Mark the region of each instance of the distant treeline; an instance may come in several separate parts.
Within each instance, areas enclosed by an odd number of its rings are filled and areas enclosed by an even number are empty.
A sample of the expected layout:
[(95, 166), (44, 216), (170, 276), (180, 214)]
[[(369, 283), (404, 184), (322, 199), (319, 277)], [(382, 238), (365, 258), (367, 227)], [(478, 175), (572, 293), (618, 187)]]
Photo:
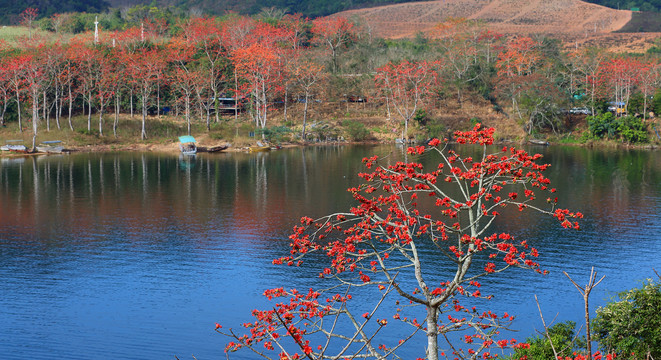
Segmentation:
[(0, 2), (0, 23), (8, 25), (18, 24), (20, 20), (20, 15), (25, 9), (30, 7), (38, 9), (38, 18), (50, 17), (54, 14), (73, 13), (85, 13), (89, 14), (104, 13), (114, 8), (124, 10), (135, 7), (144, 8), (169, 8), (172, 13), (190, 13), (214, 15), (223, 15), (230, 11), (246, 15), (255, 15), (267, 9), (271, 8), (277, 11), (290, 14), (299, 13), (307, 17), (316, 17), (328, 15), (345, 10), (412, 1), (408, 0), (352, 0), (338, 1), (316, 0), (267, 0), (263, 1), (249, 0), (242, 1), (232, 0), (155, 0), (151, 1), (131, 0), (60, 0), (56, 1), (40, 0), (18, 0), (12, 2), (8, 1)]
[[(154, 8), (163, 9), (168, 8), (172, 13), (201, 15), (205, 14), (219, 16), (231, 12), (247, 15), (255, 15), (266, 10), (289, 14), (298, 13), (311, 18), (323, 16), (350, 9), (377, 6), (398, 3), (420, 1), (422, 0), (349, 0), (339, 1), (315, 0), (171, 0), (64, 0), (57, 1), (37, 0), (0, 1), (0, 24), (12, 25), (20, 23), (20, 15), (27, 7), (38, 8), (38, 18), (50, 17), (54, 14), (75, 13), (97, 14), (105, 13), (114, 9), (125, 11), (131, 8)], [(588, 0), (586, 1), (616, 9), (637, 9), (644, 12), (661, 12), (661, 0), (636, 0), (632, 1), (610, 0)]]
[(20, 22), (20, 15), (26, 8), (37, 8), (39, 12), (39, 17), (48, 17), (58, 13), (80, 12), (95, 13), (106, 12), (109, 8), (110, 4), (103, 0), (60, 0), (56, 1), (40, 0), (17, 0), (15, 1), (0, 1), (0, 24), (11, 25), (16, 24)]

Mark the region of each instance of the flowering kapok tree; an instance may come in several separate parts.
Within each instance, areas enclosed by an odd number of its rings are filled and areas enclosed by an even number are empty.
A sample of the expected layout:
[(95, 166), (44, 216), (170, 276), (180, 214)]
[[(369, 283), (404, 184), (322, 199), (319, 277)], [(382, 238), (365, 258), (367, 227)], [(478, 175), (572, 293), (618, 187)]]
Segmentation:
[(411, 62), (405, 60), (397, 64), (389, 63), (376, 70), (375, 82), (377, 87), (393, 105), (404, 121), (404, 128), (402, 132), (402, 139), (408, 139), (408, 127), (409, 123), (425, 100), (436, 80), (434, 73), (431, 69), (436, 64), (431, 64), (425, 61), (415, 62)]
[[(300, 291), (278, 288), (264, 291), (266, 298), (281, 300), (269, 310), (253, 310), (254, 322), (243, 324), (250, 332), (243, 334), (215, 325), (217, 331), (233, 338), (226, 348), (229, 353), (247, 347), (264, 358), (291, 359), (397, 358), (403, 347), (418, 344), (425, 359), (453, 358), (457, 359), (494, 358), (501, 348), (526, 347), (512, 339), (500, 339), (498, 334), (510, 324), (512, 316), (477, 309), (476, 303), (491, 298), (481, 290), (481, 279), (517, 267), (544, 273), (536, 261), (539, 252), (525, 240), (515, 240), (512, 235), (491, 230), (501, 211), (532, 211), (555, 217), (564, 228), (580, 228), (574, 220), (582, 214), (556, 208), (555, 190), (543, 174), (549, 165), (537, 163), (542, 156), (507, 147), (497, 150), (492, 146), (494, 129), (481, 127), (478, 123), (472, 131), (455, 133), (459, 149), (467, 143), (481, 146), (480, 156), (475, 158), (462, 155), (436, 138), (427, 146), (409, 147), (408, 154), (436, 153), (441, 162), (430, 171), (418, 162), (399, 162), (384, 167), (377, 157), (363, 159), (369, 171), (358, 175), (365, 181), (362, 185), (349, 189), (357, 204), (347, 212), (332, 214), (315, 220), (304, 216), (291, 237), (290, 254), (273, 262), (297, 267), (306, 259), (328, 258), (327, 264), (318, 275), (331, 283), (325, 290)], [(352, 300), (358, 291), (368, 293), (371, 304)]]

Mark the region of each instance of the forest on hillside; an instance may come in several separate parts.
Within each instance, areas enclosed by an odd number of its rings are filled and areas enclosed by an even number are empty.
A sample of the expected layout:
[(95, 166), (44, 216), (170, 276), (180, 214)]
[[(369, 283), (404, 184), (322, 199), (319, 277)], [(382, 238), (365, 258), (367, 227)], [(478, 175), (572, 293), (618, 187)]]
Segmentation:
[[(628, 142), (649, 142), (649, 112), (661, 113), (661, 58), (658, 51), (631, 55), (611, 54), (602, 49), (587, 48), (563, 51), (558, 40), (503, 36), (488, 30), (480, 23), (455, 20), (444, 25), (448, 35), (441, 41), (423, 38), (396, 41), (372, 38), (366, 30), (344, 18), (308, 20), (297, 16), (262, 19), (234, 15), (221, 18), (195, 18), (169, 27), (166, 22), (152, 21), (120, 31), (101, 31), (97, 40), (90, 31), (65, 40), (56, 33), (24, 39), (0, 49), (0, 124), (22, 130), (30, 122), (35, 137), (41, 126), (72, 127), (71, 115), (86, 114), (87, 128), (77, 130), (103, 137), (110, 129), (116, 134), (119, 113), (142, 113), (142, 139), (147, 136), (146, 118), (148, 114), (162, 114), (165, 106), (189, 125), (202, 124), (209, 131), (212, 125), (225, 123), (217, 110), (229, 99), (231, 108), (246, 110), (242, 126), (265, 133), (282, 130), (283, 122), (274, 123), (272, 116), (274, 109), (284, 110), (284, 125), (304, 127), (299, 137), (306, 138), (307, 109), (327, 103), (366, 102), (387, 112), (391, 130), (395, 129), (405, 137), (443, 136), (448, 126), (444, 121), (442, 103), (464, 104), (478, 99), (491, 103), (492, 111), (505, 114), (529, 134), (570, 132), (564, 121), (568, 113), (594, 114), (587, 137), (606, 137)], [(302, 124), (287, 118), (287, 106), (294, 102), (305, 104)], [(349, 137), (369, 136), (369, 129), (356, 121)], [(316, 139), (332, 136), (333, 126), (317, 127)], [(98, 123), (92, 126), (93, 112)]]
[(36, 8), (39, 12), (39, 17), (48, 17), (54, 14), (75, 12), (82, 13), (99, 13), (106, 12), (109, 8), (110, 4), (104, 0), (59, 0), (55, 1), (43, 0), (18, 0), (14, 1), (4, 1), (0, 2), (0, 24), (7, 25), (12, 25), (20, 23), (20, 15), (26, 8)]
[(179, 13), (191, 13), (213, 15), (223, 15), (230, 11), (246, 15), (256, 15), (266, 8), (275, 8), (280, 11), (292, 14), (299, 13), (307, 17), (313, 17), (324, 16), (348, 9), (366, 7), (405, 2), (413, 0), (360, 0), (338, 1), (314, 0), (179, 0), (65, 0), (58, 1), (40, 0), (18, 0), (11, 2), (7, 1), (0, 4), (0, 24), (13, 25), (20, 21), (20, 13), (29, 7), (38, 9), (40, 18), (47, 17), (57, 14), (76, 12), (89, 14), (104, 13), (112, 9), (122, 9), (134, 7), (157, 7), (162, 9), (170, 7), (172, 12)]
[[(173, 12), (180, 13), (196, 13), (222, 16), (230, 11), (246, 15), (255, 15), (267, 8), (273, 8), (283, 12), (291, 14), (298, 13), (311, 18), (328, 15), (349, 9), (369, 7), (397, 3), (416, 1), (421, 0), (353, 0), (337, 1), (315, 0), (154, 0), (63, 0), (59, 1), (39, 0), (19, 0), (11, 2), (7, 1), (0, 3), (0, 24), (17, 24), (20, 20), (19, 14), (27, 8), (31, 7), (39, 9), (39, 18), (60, 14), (74, 12), (91, 14), (108, 12), (111, 8), (118, 9), (146, 6), (162, 8), (171, 7)], [(588, 0), (586, 1), (617, 9), (628, 9), (636, 8), (644, 12), (661, 12), (661, 0)]]

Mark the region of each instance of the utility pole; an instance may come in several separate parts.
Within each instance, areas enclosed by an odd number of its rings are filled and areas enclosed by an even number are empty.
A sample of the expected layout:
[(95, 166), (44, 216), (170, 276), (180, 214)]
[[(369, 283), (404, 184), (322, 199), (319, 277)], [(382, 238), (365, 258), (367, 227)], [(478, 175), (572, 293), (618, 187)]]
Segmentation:
[(98, 44), (98, 23), (99, 25), (98, 19), (98, 15), (97, 17), (96, 15), (94, 24), (95, 24), (94, 41), (95, 44)]

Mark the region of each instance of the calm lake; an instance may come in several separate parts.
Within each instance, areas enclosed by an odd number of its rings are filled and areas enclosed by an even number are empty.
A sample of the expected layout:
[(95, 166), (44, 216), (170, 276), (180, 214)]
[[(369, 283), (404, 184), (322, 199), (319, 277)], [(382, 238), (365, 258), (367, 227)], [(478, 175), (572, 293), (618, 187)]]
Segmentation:
[[(317, 284), (316, 269), (310, 273), (271, 264), (271, 259), (286, 254), (289, 231), (303, 214), (313, 217), (348, 208), (352, 200), (346, 189), (359, 183), (356, 172), (363, 170), (361, 159), (366, 156), (391, 154), (388, 161), (403, 159), (402, 150), (393, 146), (333, 146), (289, 149), (268, 153), (247, 154), (239, 153), (199, 154), (195, 159), (181, 159), (175, 155), (144, 153), (112, 153), (0, 159), (0, 359), (185, 359), (225, 359), (223, 349), (228, 340), (214, 332), (214, 322), (233, 327), (251, 319), (249, 310), (267, 305), (261, 294), (265, 289), (279, 286), (308, 288)], [(542, 326), (533, 297), (537, 293), (547, 322), (558, 313), (557, 320), (583, 321), (582, 297), (561, 272), (566, 270), (580, 285), (586, 284), (591, 266), (606, 277), (591, 295), (591, 308), (603, 305), (618, 292), (637, 286), (642, 279), (654, 277), (653, 268), (661, 272), (661, 154), (657, 151), (598, 150), (558, 147), (535, 147), (528, 150), (543, 153), (552, 166), (547, 174), (558, 189), (560, 206), (583, 212), (582, 232), (563, 231), (554, 220), (534, 215), (504, 217), (496, 230), (509, 232), (539, 248), (541, 266), (551, 272), (545, 276), (518, 269), (500, 274), (483, 284), (482, 292), (496, 295), (489, 305), (493, 310), (517, 315), (512, 336), (522, 341)], [(432, 165), (438, 159), (427, 153), (416, 159)], [(255, 356), (248, 351), (230, 357), (249, 360)], [(420, 351), (424, 351), (424, 339), (420, 338)], [(418, 353), (403, 358), (425, 355)]]

